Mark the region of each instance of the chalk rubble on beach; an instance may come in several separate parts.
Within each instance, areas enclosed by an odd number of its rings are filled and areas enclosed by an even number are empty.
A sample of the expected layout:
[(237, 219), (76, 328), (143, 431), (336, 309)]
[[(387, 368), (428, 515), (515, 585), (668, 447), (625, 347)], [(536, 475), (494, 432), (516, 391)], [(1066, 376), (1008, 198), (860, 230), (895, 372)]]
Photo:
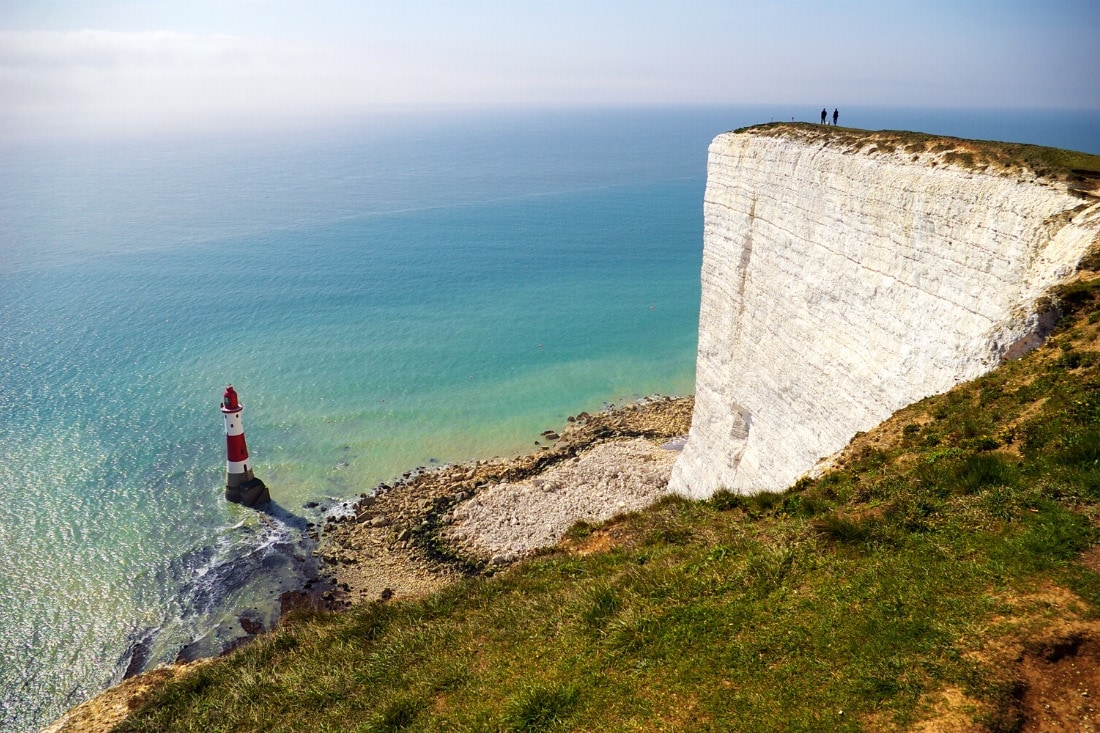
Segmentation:
[(672, 466), (678, 455), (678, 451), (665, 449), (641, 437), (625, 441), (600, 444), (573, 459), (554, 466), (538, 476), (517, 482), (505, 482), (491, 486), (454, 510), (452, 524), (444, 533), (446, 538), (476, 554), (506, 561), (514, 560), (541, 548), (555, 545), (576, 522), (601, 523), (615, 516), (644, 508), (665, 494)]
[(425, 595), (470, 573), (490, 573), (541, 548), (554, 546), (576, 522), (600, 523), (615, 516), (644, 508), (666, 494), (668, 480), (691, 421), (693, 398), (654, 397), (594, 414), (582, 413), (569, 419), (565, 429), (541, 434), (553, 444), (514, 458), (485, 460), (413, 471), (394, 483), (379, 486), (346, 515), (328, 520), (317, 553), (344, 592), (343, 600), (353, 603)]

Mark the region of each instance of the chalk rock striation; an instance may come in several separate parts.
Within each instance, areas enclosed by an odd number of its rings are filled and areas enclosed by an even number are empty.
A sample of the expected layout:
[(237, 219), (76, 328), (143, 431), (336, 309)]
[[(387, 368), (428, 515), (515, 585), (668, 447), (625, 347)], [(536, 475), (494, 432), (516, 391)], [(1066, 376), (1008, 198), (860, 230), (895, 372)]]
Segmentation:
[(873, 427), (901, 407), (975, 377), (1037, 345), (1052, 321), (1035, 303), (1045, 290), (1071, 274), (1100, 231), (1100, 206), (1095, 195), (1040, 176), (1024, 167), (983, 165), (933, 146), (882, 146), (790, 126), (768, 126), (720, 135), (710, 145), (704, 211), (704, 248), (695, 405), (689, 439), (672, 472), (670, 491), (703, 498), (720, 489), (746, 494), (783, 489), (848, 443), (855, 432)]

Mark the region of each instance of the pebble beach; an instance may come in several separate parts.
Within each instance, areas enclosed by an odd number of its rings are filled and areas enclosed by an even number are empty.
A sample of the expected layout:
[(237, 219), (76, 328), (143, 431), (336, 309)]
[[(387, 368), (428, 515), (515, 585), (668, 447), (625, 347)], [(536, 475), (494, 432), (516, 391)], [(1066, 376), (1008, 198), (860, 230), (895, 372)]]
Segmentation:
[(666, 494), (669, 475), (690, 425), (693, 397), (674, 398), (659, 396), (596, 413), (572, 416), (560, 432), (547, 430), (535, 451), (514, 458), (484, 460), (410, 472), (398, 482), (380, 485), (339, 516), (330, 517), (320, 532), (318, 554), (335, 583), (329, 601), (335, 606), (420, 596), (466, 576), (493, 573), (543, 548), (554, 547), (576, 522), (597, 523), (646, 507)]

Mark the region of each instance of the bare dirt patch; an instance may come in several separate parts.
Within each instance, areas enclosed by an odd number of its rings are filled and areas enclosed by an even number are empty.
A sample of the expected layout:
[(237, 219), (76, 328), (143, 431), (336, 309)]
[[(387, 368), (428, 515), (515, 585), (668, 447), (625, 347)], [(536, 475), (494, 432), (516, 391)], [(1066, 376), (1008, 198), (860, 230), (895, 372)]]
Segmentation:
[(1097, 545), (1084, 552), (1079, 561), (1086, 567), (1092, 570), (1100, 572), (1100, 545)]
[(952, 687), (929, 696), (924, 702), (931, 710), (931, 715), (913, 727), (914, 733), (981, 733), (986, 729), (973, 721), (975, 712), (982, 707), (978, 702), (969, 697), (960, 689)]
[(1100, 630), (1094, 627), (1051, 638), (1038, 644), (1031, 645), (1019, 665), (1019, 678), (1022, 685), (1020, 704), (1022, 724), (1019, 730), (1023, 733), (1045, 733), (1059, 731), (1100, 732)]
[(581, 539), (574, 539), (567, 537), (559, 543), (559, 548), (578, 556), (583, 556), (610, 551), (621, 544), (621, 533), (611, 525), (595, 530), (587, 536)]

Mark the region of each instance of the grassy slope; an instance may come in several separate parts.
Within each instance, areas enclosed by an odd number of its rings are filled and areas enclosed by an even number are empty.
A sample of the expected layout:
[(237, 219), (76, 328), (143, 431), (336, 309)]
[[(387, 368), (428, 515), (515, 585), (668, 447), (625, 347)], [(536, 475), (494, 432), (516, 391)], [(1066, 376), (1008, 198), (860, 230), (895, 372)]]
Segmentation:
[(1018, 723), (1014, 662), (1028, 640), (1039, 639), (1052, 624), (1099, 618), (1100, 576), (1094, 559), (1100, 513), (1100, 280), (1063, 289), (1071, 311), (1048, 345), (990, 375), (902, 410), (883, 428), (856, 440), (838, 470), (785, 492), (748, 498), (721, 495), (704, 504), (671, 499), (600, 528), (576, 527), (567, 546), (492, 578), (472, 579), (418, 603), (370, 604), (339, 615), (301, 615), (254, 644), (164, 687), (120, 727), (121, 731), (326, 730), (675, 730), (806, 731), (904, 728), (941, 710), (939, 693), (950, 692), (960, 715), (993, 730), (1010, 730)]

